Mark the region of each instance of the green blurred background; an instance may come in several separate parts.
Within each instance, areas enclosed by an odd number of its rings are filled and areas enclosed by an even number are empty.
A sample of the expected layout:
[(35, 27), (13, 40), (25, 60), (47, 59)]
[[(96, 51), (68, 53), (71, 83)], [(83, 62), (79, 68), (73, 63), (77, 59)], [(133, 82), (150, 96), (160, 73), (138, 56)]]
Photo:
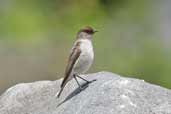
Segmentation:
[(55, 80), (63, 76), (63, 74), (70, 49), (75, 39), (76, 34), (79, 29), (87, 25), (91, 26), (99, 31), (94, 37), (93, 41), (95, 53), (95, 60), (93, 65), (89, 72), (110, 71), (121, 75), (143, 79), (151, 83), (157, 84), (169, 88), (171, 87), (171, 12), (171, 0), (1, 0), (0, 3), (0, 93), (14, 84), (39, 80)]

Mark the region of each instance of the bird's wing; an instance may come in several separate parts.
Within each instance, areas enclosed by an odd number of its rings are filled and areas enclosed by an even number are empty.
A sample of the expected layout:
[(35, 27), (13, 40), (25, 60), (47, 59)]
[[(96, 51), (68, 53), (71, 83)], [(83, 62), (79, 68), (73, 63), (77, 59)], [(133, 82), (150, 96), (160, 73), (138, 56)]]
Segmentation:
[(74, 65), (81, 53), (80, 46), (80, 42), (77, 42), (74, 47), (71, 51), (71, 53), (69, 57), (67, 66), (65, 70), (65, 76), (62, 82), (61, 87), (62, 89), (64, 87), (68, 80), (67, 80), (69, 77)]

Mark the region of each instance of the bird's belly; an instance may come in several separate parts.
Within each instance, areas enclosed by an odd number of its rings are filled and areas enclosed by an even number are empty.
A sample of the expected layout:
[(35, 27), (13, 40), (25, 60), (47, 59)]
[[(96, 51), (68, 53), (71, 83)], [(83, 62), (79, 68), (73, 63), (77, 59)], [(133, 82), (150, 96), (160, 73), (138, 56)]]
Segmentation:
[(79, 74), (84, 73), (89, 69), (93, 61), (94, 55), (93, 56), (93, 51), (91, 52), (86, 52), (81, 54), (75, 65), (73, 71), (74, 69), (74, 72)]

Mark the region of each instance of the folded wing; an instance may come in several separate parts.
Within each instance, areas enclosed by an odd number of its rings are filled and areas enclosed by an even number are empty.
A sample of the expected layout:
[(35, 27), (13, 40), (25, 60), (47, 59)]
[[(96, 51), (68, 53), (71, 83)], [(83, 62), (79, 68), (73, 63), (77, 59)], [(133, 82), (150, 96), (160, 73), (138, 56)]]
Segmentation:
[(65, 75), (63, 81), (61, 85), (61, 88), (63, 88), (68, 81), (68, 79), (76, 62), (79, 57), (81, 53), (80, 46), (80, 42), (77, 42), (72, 50), (70, 55), (69, 58), (67, 66), (65, 70)]

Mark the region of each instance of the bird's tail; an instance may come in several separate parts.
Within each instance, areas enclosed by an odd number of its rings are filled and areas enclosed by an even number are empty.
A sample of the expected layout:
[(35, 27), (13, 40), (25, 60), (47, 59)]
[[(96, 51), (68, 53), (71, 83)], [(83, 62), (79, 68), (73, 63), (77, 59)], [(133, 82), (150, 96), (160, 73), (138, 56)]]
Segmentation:
[(64, 88), (65, 87), (61, 87), (60, 91), (57, 93), (56, 97), (59, 98)]
[(65, 86), (69, 80), (68, 79), (64, 79), (62, 82), (61, 87), (60, 85), (60, 90), (57, 94), (56, 97), (59, 98)]
[(60, 90), (57, 94), (56, 97), (59, 98), (66, 84), (66, 83), (67, 82), (63, 83), (62, 82)]

